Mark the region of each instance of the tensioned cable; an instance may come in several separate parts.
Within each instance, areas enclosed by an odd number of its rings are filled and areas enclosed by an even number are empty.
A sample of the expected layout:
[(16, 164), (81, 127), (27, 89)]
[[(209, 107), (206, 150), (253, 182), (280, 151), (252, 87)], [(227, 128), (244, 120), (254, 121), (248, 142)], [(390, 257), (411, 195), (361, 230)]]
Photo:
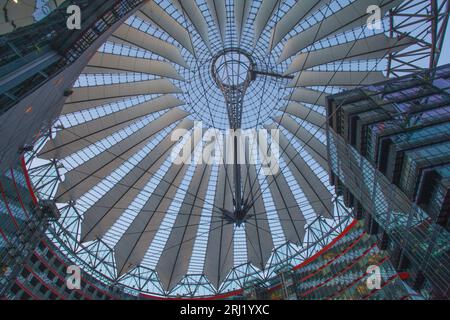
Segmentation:
[[(152, 176), (164, 182), (176, 187), (187, 194), (195, 197), (201, 201), (210, 205), (214, 206), (220, 213), (222, 208), (217, 206), (212, 202), (209, 201), (189, 192), (189, 190), (181, 187), (182, 186), (177, 186), (170, 181), (167, 181), (159, 172), (155, 172)], [(105, 177), (102, 177), (95, 174), (88, 174), (91, 176), (99, 179), (99, 180), (111, 182), (111, 183), (124, 186), (128, 188), (141, 191), (141, 189), (135, 187), (130, 185), (125, 184), (119, 181), (112, 180), (109, 176)], [(166, 195), (162, 195), (155, 192), (151, 193), (155, 195), (179, 203), (183, 203), (182, 201), (175, 198), (172, 198)], [(123, 158), (122, 156), (118, 156), (112, 152), (107, 148), (103, 146), (106, 149), (102, 152), (107, 152), (121, 160), (122, 160), (128, 163), (130, 159)], [(92, 143), (92, 141), (80, 136), (67, 128), (63, 130), (65, 130), (74, 135), (78, 137), (82, 140)], [(85, 175), (89, 175), (85, 172), (76, 168), (74, 168), (69, 171), (74, 171)], [(149, 171), (137, 165), (135, 167), (143, 171), (144, 173)], [(266, 212), (272, 212), (267, 210), (256, 214), (263, 214)], [(94, 204), (88, 207), (102, 207)], [(311, 203), (314, 203), (318, 201), (309, 201)], [(122, 208), (113, 207), (116, 209), (124, 209)], [(199, 208), (204, 208), (199, 206), (195, 206)], [(105, 208), (111, 208), (106, 206), (105, 206)], [(285, 208), (291, 208), (290, 206)], [(139, 211), (145, 211), (144, 209)], [(275, 208), (273, 211), (276, 212)], [(308, 201), (305, 201), (306, 204)], [(329, 199), (333, 199), (333, 197)]]
[[(293, 158), (288, 161), (285, 167), (289, 165), (300, 153), (304, 148), (305, 146), (309, 146), (308, 144), (323, 127), (327, 122), (342, 106), (346, 102), (348, 98), (345, 98), (336, 108), (336, 109), (333, 113), (326, 117), (325, 122), (319, 127), (317, 129), (311, 136), (308, 140), (304, 142), (302, 146), (295, 155)], [(361, 80), (357, 86), (360, 86), (363, 81), (369, 76), (369, 72), (374, 70), (378, 65), (385, 57), (389, 52), (387, 52), (379, 61), (375, 63), (375, 65)], [(289, 140), (290, 143), (295, 137), (299, 130), (300, 130), (301, 126), (299, 126), (295, 132)], [(329, 84), (337, 73), (335, 70), (332, 77), (328, 82), (325, 88), (329, 87)], [(258, 198), (262, 196), (263, 193), (275, 179), (273, 181), (268, 183), (268, 185), (265, 189), (260, 192)], [(287, 147), (285, 147), (279, 156), (281, 156), (286, 152)], [(397, 44), (404, 37), (399, 37), (396, 42)], [(356, 41), (352, 45), (350, 50), (356, 45)], [(312, 112), (312, 109), (310, 109), (306, 117)], [(341, 60), (341, 66), (345, 59), (345, 58)], [(364, 33), (364, 28), (363, 28), (360, 35)], [(289, 102), (292, 97), (292, 93), (288, 100)], [(315, 105), (317, 103), (320, 97), (315, 101)], [(348, 51), (345, 57), (347, 57), (350, 51)], [(283, 110), (283, 116), (286, 111), (286, 109)], [(278, 129), (281, 124), (282, 123), (278, 123)], [(298, 77), (297, 81), (300, 79)], [(406, 35), (412, 34), (411, 33)]]
[[(184, 192), (199, 199), (200, 200), (213, 206), (220, 210), (221, 208), (217, 207), (212, 203), (205, 199), (198, 197), (194, 194), (190, 193), (188, 189), (185, 189), (180, 186), (175, 185), (172, 181), (168, 181), (162, 176), (160, 172), (157, 172), (151, 175), (155, 177), (168, 184), (175, 187)], [(69, 171), (79, 172), (88, 176), (91, 176), (117, 184), (125, 186), (130, 188), (135, 189), (134, 187), (124, 184), (119, 181), (117, 182), (113, 180), (109, 181), (107, 177), (100, 177), (94, 174), (89, 174), (75, 168)], [(104, 150), (101, 152), (106, 152), (112, 155), (117, 159), (123, 160), (128, 163), (130, 159), (126, 159), (121, 156), (117, 155), (104, 146), (103, 145)], [(86, 141), (92, 144), (95, 144), (88, 139), (80, 136), (69, 129), (63, 129), (65, 130), (81, 139)], [(147, 173), (148, 169), (141, 168), (138, 164), (133, 167), (140, 169), (142, 172)], [(59, 198), (55, 198), (56, 201)], [(165, 196), (157, 195), (163, 197)]]

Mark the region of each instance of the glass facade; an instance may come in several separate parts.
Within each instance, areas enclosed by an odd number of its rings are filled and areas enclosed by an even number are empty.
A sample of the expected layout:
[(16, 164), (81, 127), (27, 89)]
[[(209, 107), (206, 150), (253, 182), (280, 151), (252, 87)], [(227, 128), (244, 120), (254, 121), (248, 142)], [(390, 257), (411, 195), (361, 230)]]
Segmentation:
[(63, 300), (67, 299), (86, 300), (92, 300), (131, 299), (130, 295), (125, 294), (120, 288), (115, 288), (104, 285), (88, 274), (81, 273), (80, 288), (72, 290), (67, 287), (68, 267), (74, 265), (45, 235), (48, 224), (58, 218), (59, 212), (48, 203), (42, 202), (38, 203), (30, 186), (26, 170), (20, 164), (0, 178), (0, 299), (14, 299), (23, 300), (38, 299)]
[[(49, 80), (71, 64), (111, 26), (143, 2), (138, 0), (121, 1), (107, 4), (103, 1), (96, 1), (82, 2), (69, 0), (67, 1), (58, 1), (58, 7), (51, 5), (53, 11), (47, 16), (39, 21), (5, 34), (0, 34), (0, 75), (10, 81), (2, 82), (0, 89), (0, 115), (6, 112), (28, 94)], [(74, 3), (79, 6), (83, 13), (81, 17), (83, 26), (91, 26), (83, 31), (82, 36), (66, 28), (67, 8)], [(12, 73), (19, 73), (19, 77), (11, 77)]]
[[(270, 284), (263, 286), (257, 283), (250, 283), (243, 292), (243, 297), (250, 300), (256, 299), (295, 300), (380, 300), (423, 299), (420, 294), (411, 289), (403, 280), (409, 276), (405, 273), (400, 273), (394, 269), (387, 251), (382, 249), (382, 243), (377, 237), (369, 234), (365, 229), (365, 222), (356, 220), (341, 235), (336, 241), (310, 259), (292, 269), (284, 269), (280, 270), (278, 277), (273, 278)], [(372, 279), (375, 274), (379, 275), (379, 282), (372, 285)]]
[(418, 289), (424, 290), (423, 294), (432, 297), (448, 297), (450, 280), (448, 269), (450, 260), (449, 211), (450, 190), (448, 180), (448, 171), (450, 167), (449, 130), (450, 112), (449, 108), (450, 66), (440, 68), (367, 87), (330, 97), (328, 107), (328, 146), (332, 181), (343, 193), (347, 194), (348, 204), (375, 221), (380, 228), (374, 233), (384, 234), (394, 263), (398, 270), (407, 270), (412, 274), (411, 283)]

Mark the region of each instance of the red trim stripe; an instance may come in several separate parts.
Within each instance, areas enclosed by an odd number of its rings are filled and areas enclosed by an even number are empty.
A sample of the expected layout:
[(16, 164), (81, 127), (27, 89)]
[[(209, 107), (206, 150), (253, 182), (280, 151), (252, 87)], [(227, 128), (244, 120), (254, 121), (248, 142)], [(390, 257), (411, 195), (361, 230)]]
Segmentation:
[(373, 290), (368, 294), (362, 297), (363, 300), (366, 300), (375, 294), (380, 291), (385, 287), (390, 284), (396, 279), (400, 277), (399, 274), (396, 274), (392, 276), (385, 282), (380, 286), (380, 289), (375, 289)]
[[(64, 282), (67, 280), (61, 276), (56, 270), (49, 265), (39, 253), (35, 252), (35, 255), (41, 263), (45, 265), (49, 271), (56, 276), (59, 279)], [(74, 290), (79, 293), (86, 298), (86, 299), (91, 300), (91, 297), (90, 297), (83, 292), (85, 291), (76, 289)]]
[[(352, 287), (361, 280), (365, 278), (365, 277), (370, 274), (366, 272), (361, 275), (361, 276), (357, 278), (352, 282), (340, 290), (338, 291), (326, 298), (326, 300), (329, 300), (341, 294)], [(376, 266), (380, 266), (381, 265), (389, 259), (386, 257), (383, 258), (383, 259), (376, 264)]]
[[(108, 292), (93, 284), (88, 280), (83, 277), (81, 277), (81, 279), (91, 286), (95, 288), (96, 288), (96, 290), (104, 294), (112, 299), (115, 299), (115, 297), (108, 293)], [(68, 265), (65, 261), (61, 259), (47, 243), (43, 240), (41, 242), (45, 245), (52, 254), (52, 255), (56, 257), (56, 259), (62, 263), (63, 265), (67, 267)]]
[(353, 260), (352, 262), (337, 273), (333, 274), (333, 276), (322, 282), (310, 289), (306, 292), (301, 295), (303, 297), (308, 295), (312, 292), (323, 286), (333, 280), (342, 275), (348, 271), (355, 266), (357, 262), (363, 258), (375, 247), (376, 247), (376, 243), (375, 243), (358, 257)]
[[(53, 287), (48, 284), (37, 274), (28, 266), (25, 266), (25, 269), (31, 273), (35, 278), (37, 278), (40, 283), (54, 294), (58, 297), (63, 300), (66, 300), (66, 298), (59, 293), (60, 292), (55, 291)], [(39, 300), (40, 300), (40, 298), (36, 298)]]
[(0, 234), (9, 245), (10, 243), (10, 242), (8, 238), (6, 236), (2, 229), (0, 227)]
[(350, 225), (346, 227), (342, 233), (334, 239), (326, 246), (323, 248), (318, 252), (298, 265), (294, 267), (293, 266), (293, 270), (297, 270), (305, 266), (315, 260), (320, 256), (327, 251), (332, 247), (341, 239), (350, 232), (352, 228), (356, 225), (358, 221), (355, 218)]
[(332, 264), (335, 261), (344, 255), (349, 251), (357, 244), (361, 241), (361, 240), (366, 234), (366, 232), (363, 232), (360, 236), (351, 243), (346, 249), (341, 252), (336, 256), (332, 259), (323, 265), (314, 272), (306, 276), (299, 281), (303, 282), (312, 277), (328, 266)]
[(28, 172), (25, 161), (24, 157), (22, 155), (21, 160), (21, 164), (23, 172), (25, 177), (26, 183), (30, 193), (30, 195), (34, 204), (37, 206), (38, 204), (38, 200), (34, 192), (30, 178)]
[(18, 280), (16, 279), (15, 283), (25, 292), (32, 298), (36, 300), (39, 300), (39, 298), (33, 293), (24, 285)]

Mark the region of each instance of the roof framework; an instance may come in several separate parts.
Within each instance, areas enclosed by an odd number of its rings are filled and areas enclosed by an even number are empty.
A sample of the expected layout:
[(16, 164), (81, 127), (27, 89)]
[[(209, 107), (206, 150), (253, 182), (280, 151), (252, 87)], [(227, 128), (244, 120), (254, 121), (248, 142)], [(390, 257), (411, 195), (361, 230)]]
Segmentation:
[[(281, 265), (295, 265), (314, 254), (341, 232), (350, 222), (351, 214), (328, 183), (327, 147), (323, 129), (325, 125), (325, 99), (328, 94), (378, 81), (436, 63), (448, 18), (449, 1), (375, 1), (327, 0), (304, 2), (273, 0), (249, 0), (236, 2), (229, 0), (156, 0), (143, 5), (138, 13), (121, 26), (100, 49), (80, 76), (60, 116), (47, 136), (40, 141), (37, 154), (29, 154), (30, 174), (41, 197), (54, 199), (61, 204), (62, 218), (50, 228), (49, 235), (63, 250), (86, 270), (112, 286), (120, 286), (134, 294), (145, 292), (163, 296), (198, 296), (229, 292), (253, 280), (268, 281)], [(233, 210), (234, 167), (220, 163), (198, 165), (200, 141), (208, 142), (208, 134), (198, 129), (214, 128), (223, 133), (229, 126), (225, 97), (209, 72), (215, 53), (231, 48), (238, 48), (250, 54), (255, 64), (256, 78), (246, 90), (241, 118), (242, 128), (280, 129), (279, 143), (270, 143), (280, 148), (280, 172), (263, 176), (261, 163), (239, 167), (244, 197), (251, 200), (250, 217), (242, 227), (223, 220), (223, 209)], [(367, 28), (367, 4), (379, 4), (383, 14), (380, 30)], [(192, 164), (175, 165), (170, 159), (172, 150), (179, 151), (188, 144), (195, 155)], [(180, 128), (184, 130), (180, 141), (171, 141), (172, 132)], [(423, 12), (435, 12), (421, 19)]]

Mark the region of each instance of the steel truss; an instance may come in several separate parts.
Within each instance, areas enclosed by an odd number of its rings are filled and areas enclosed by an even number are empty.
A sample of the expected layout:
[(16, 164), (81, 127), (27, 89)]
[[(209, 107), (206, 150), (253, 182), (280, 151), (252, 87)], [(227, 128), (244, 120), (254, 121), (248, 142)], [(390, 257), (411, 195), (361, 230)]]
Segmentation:
[(390, 12), (389, 30), (390, 36), (412, 36), (418, 40), (417, 44), (411, 46), (399, 52), (389, 54), (388, 59), (388, 66), (387, 73), (389, 77), (396, 77), (430, 68), (436, 67), (441, 53), (448, 23), (450, 8), (450, 0), (413, 0), (411, 1), (406, 1)]

